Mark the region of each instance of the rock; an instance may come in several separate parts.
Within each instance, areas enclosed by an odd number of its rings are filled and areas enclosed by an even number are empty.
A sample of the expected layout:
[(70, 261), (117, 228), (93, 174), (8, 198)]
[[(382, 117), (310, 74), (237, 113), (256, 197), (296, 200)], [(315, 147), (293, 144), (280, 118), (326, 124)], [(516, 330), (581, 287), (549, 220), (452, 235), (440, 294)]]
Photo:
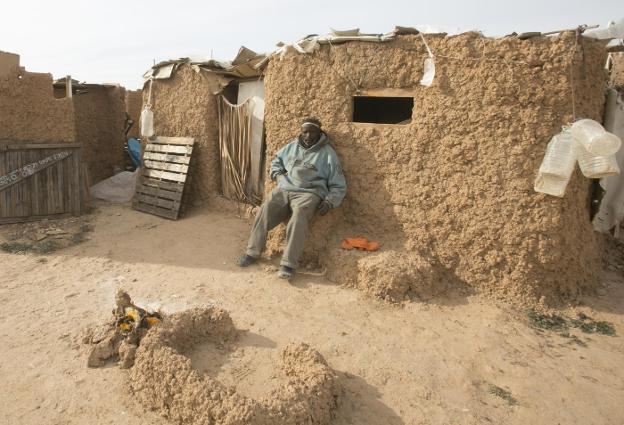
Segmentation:
[(138, 346), (124, 341), (119, 347), (119, 366), (123, 369), (127, 369), (131, 368), (134, 364), (136, 353)]
[(92, 350), (89, 356), (87, 366), (93, 368), (100, 367), (104, 365), (108, 359), (112, 357), (114, 353), (113, 349), (113, 345), (111, 339), (107, 339), (107, 340), (99, 342)]

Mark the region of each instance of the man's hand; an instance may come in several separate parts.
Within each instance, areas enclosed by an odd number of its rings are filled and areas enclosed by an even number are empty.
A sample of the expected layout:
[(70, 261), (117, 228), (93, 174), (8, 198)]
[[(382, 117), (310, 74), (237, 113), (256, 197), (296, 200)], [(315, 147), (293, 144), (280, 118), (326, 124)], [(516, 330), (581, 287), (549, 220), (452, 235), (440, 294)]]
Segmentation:
[(331, 208), (331, 204), (328, 201), (324, 200), (319, 204), (319, 205), (317, 209), (320, 215), (324, 215), (328, 213)]

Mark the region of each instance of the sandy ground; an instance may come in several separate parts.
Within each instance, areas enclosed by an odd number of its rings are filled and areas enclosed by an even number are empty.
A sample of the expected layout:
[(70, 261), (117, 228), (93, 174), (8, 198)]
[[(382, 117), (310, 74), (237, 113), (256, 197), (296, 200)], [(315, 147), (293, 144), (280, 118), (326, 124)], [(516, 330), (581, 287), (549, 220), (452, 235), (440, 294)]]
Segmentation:
[[(466, 298), (444, 298), (396, 306), (373, 300), (355, 290), (337, 286), (314, 274), (301, 275), (292, 285), (277, 279), (267, 263), (240, 271), (231, 262), (244, 246), (250, 223), (231, 214), (199, 210), (176, 223), (137, 212), (123, 206), (99, 204), (90, 219), (93, 229), (84, 243), (45, 255), (0, 253), (0, 424), (167, 424), (165, 420), (141, 409), (124, 390), (125, 372), (114, 366), (88, 370), (84, 353), (76, 342), (82, 328), (109, 319), (117, 287), (127, 289), (137, 303), (172, 311), (213, 303), (228, 309), (237, 327), (248, 330), (237, 350), (226, 356), (212, 347), (199, 347), (191, 356), (195, 368), (212, 373), (249, 396), (258, 396), (272, 387), (274, 375), (270, 361), (288, 341), (305, 341), (318, 350), (338, 373), (344, 391), (333, 424), (602, 424), (624, 424), (624, 281), (622, 268), (610, 267), (599, 295), (582, 301), (581, 305), (562, 312), (570, 316), (580, 312), (614, 324), (617, 337), (571, 331), (587, 346), (578, 345), (554, 332), (536, 330), (528, 326), (523, 313), (473, 296)], [(509, 393), (492, 390), (497, 386)]]

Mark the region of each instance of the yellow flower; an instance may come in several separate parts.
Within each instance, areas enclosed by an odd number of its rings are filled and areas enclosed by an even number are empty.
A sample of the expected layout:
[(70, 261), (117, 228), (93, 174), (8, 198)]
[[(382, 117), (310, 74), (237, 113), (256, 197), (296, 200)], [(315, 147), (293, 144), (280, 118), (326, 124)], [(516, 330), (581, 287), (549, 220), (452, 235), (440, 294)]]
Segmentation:
[(155, 325), (159, 323), (160, 321), (161, 320), (156, 317), (147, 317), (146, 320), (147, 323), (150, 327)]

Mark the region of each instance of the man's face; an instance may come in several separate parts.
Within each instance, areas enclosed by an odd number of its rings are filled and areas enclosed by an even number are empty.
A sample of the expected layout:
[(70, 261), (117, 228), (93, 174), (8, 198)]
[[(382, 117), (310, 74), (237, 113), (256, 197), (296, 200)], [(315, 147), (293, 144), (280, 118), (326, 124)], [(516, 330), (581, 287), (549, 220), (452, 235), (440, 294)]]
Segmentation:
[(303, 124), (301, 128), (301, 134), (303, 141), (306, 145), (312, 145), (316, 143), (319, 139), (320, 135), (320, 129), (312, 124)]

